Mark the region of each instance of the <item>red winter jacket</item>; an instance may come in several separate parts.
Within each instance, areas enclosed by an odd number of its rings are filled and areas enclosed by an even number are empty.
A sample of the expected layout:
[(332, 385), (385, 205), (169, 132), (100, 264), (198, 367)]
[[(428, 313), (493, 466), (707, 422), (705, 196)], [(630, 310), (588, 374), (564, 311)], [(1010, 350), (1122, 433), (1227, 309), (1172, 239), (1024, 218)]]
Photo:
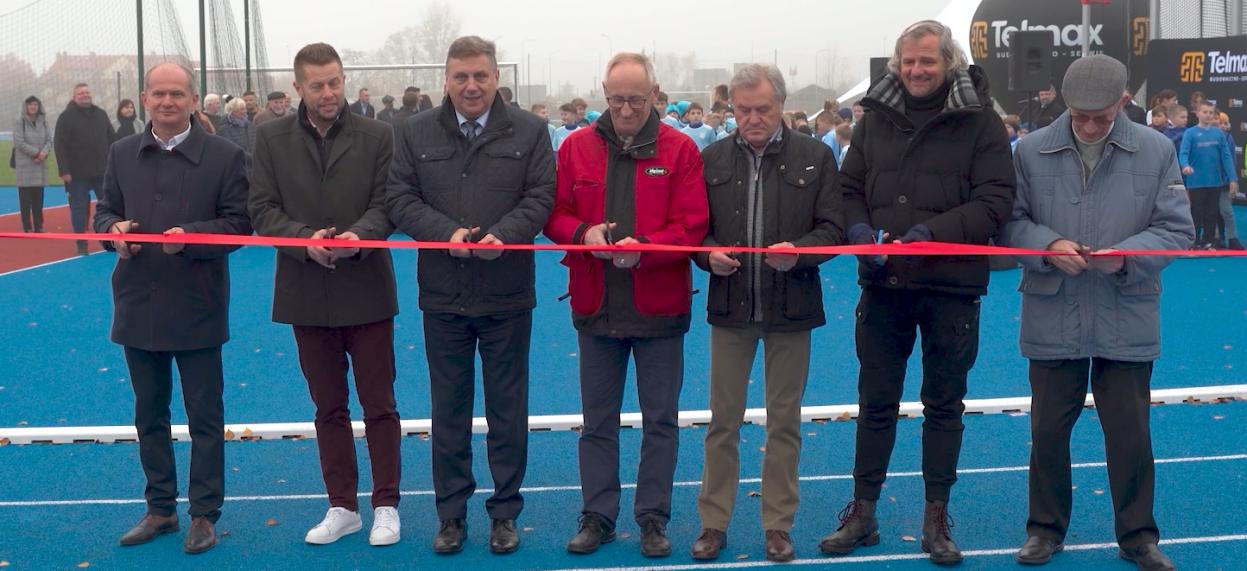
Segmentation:
[[(692, 139), (661, 123), (656, 141), (650, 148), (637, 151), (635, 179), (635, 239), (656, 244), (699, 246), (708, 230), (708, 207), (701, 155)], [(579, 129), (564, 141), (558, 152), (556, 203), (543, 233), (558, 244), (582, 244), (584, 229), (604, 222), (608, 145), (596, 128)], [(690, 256), (680, 253), (648, 252), (642, 254), (640, 263), (632, 270), (634, 302), (640, 315), (677, 316), (691, 312), (691, 283)], [(569, 288), (572, 309), (576, 314), (591, 315), (598, 312), (603, 302), (605, 286), (603, 261), (586, 252), (568, 252), (561, 262), (569, 268)]]

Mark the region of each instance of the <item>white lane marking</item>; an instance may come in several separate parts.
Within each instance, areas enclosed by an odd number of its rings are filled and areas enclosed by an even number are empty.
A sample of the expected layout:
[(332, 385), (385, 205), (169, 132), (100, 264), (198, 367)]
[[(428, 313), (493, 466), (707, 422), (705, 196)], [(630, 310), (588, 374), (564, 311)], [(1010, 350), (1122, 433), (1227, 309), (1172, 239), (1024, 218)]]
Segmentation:
[[(882, 563), (909, 560), (927, 559), (929, 555), (921, 553), (901, 553), (884, 555), (816, 558), (795, 560), (787, 563), (777, 563), (765, 561), (649, 566), (581, 568), (570, 568), (555, 571), (686, 571), (706, 569), (739, 569), (778, 566), (807, 565), (817, 565), (824, 566), (861, 563)], [(1161, 540), (1160, 545), (1198, 544), (1247, 541), (1247, 534), (1177, 538)], [(1018, 548), (963, 550), (963, 557), (988, 557), (1014, 555)], [(1086, 544), (1065, 544), (1064, 551), (1093, 551), (1117, 548), (1117, 543), (1088, 543)]]
[[(79, 499), (69, 500), (0, 501), (0, 507), (33, 507), (99, 505), (129, 505), (146, 503), (141, 499)], [(289, 494), (279, 495), (230, 496), (224, 499), (228, 502), (243, 502), (321, 500), (325, 499), (325, 494)], [(1156, 464), (1177, 464), (1247, 460), (1247, 454), (1233, 454), (1229, 455), (1168, 458), (1155, 460)], [(958, 469), (958, 475), (1011, 473), (1028, 471), (1028, 466), (1010, 466), (1005, 467)], [(523, 487), (521, 493), (544, 493), (581, 491), (579, 485)], [(814, 482), (853, 479), (849, 474), (805, 476), (798, 478), (803, 482)], [(1107, 466), (1104, 462), (1073, 463), (1073, 469), (1102, 468)], [(922, 477), (921, 471), (888, 473), (889, 478)], [(433, 490), (410, 490), (399, 492), (403, 496), (424, 496), (433, 495)], [(682, 481), (673, 483), (675, 487), (693, 487), (702, 485), (700, 481)], [(761, 478), (741, 478), (741, 484), (755, 484), (761, 482)], [(620, 486), (625, 489), (634, 489), (637, 484), (630, 483)], [(360, 496), (370, 496), (370, 492), (361, 492)], [(179, 502), (186, 502), (186, 498), (179, 498)]]

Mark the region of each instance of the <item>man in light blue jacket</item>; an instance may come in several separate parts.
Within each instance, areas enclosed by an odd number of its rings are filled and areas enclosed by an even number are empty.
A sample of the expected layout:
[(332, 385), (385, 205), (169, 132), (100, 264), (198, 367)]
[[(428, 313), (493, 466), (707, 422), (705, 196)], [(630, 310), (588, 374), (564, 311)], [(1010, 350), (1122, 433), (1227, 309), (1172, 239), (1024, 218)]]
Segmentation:
[(1150, 383), (1153, 361), (1160, 356), (1160, 272), (1173, 260), (1172, 256), (1113, 256), (1117, 250), (1184, 250), (1194, 242), (1194, 228), (1173, 145), (1162, 135), (1132, 122), (1122, 112), (1127, 71), (1123, 64), (1105, 55), (1080, 59), (1069, 68), (1061, 90), (1070, 109), (1051, 125), (1022, 139), (1016, 151), (1017, 192), (1012, 219), (1000, 237), (1006, 246), (1054, 252), (1049, 256), (1023, 257), (1021, 351), (1030, 360), (1032, 453), (1030, 458), (1028, 539), (1017, 555), (1018, 562), (1041, 565), (1062, 549), (1072, 506), (1069, 437), (1085, 401), (1089, 376), (1104, 433), (1119, 555), (1145, 569), (1173, 569), (1173, 564), (1156, 546), (1160, 535), (1153, 517), (1154, 469), (1149, 426)]

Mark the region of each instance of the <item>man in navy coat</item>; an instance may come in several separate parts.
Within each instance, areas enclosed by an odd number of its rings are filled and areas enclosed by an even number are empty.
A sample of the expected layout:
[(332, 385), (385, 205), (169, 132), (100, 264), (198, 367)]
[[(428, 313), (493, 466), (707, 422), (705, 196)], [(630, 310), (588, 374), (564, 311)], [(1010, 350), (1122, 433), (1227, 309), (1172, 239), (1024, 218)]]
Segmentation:
[(122, 139), (110, 147), (103, 190), (94, 221), (95, 232), (117, 234), (118, 238), (104, 244), (119, 256), (112, 278), (114, 313), (111, 340), (123, 346), (135, 395), (135, 419), (141, 461), (146, 478), (146, 515), (119, 539), (122, 545), (137, 545), (178, 530), (176, 469), (171, 442), (170, 413), (173, 361), (177, 361), (192, 442), (189, 495), (192, 524), (183, 544), (187, 553), (201, 553), (218, 543), (214, 529), (224, 497), (224, 432), (221, 348), (228, 338), (229, 281), (227, 256), (236, 246), (129, 244), (122, 235), (133, 232), (175, 234), (192, 233), (251, 234), (246, 208), (248, 183), (243, 150), (226, 140), (211, 136), (190, 116), (198, 106), (191, 70), (166, 62), (147, 71), (141, 100), (152, 120), (143, 132)]

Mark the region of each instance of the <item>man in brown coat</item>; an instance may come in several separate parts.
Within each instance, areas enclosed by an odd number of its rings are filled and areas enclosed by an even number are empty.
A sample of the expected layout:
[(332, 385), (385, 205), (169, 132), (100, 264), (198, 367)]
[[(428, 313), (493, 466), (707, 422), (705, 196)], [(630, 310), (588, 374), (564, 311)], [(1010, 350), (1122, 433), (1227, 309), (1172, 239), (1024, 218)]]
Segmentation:
[(374, 520), (369, 543), (386, 546), (399, 540), (400, 427), (394, 399), (393, 317), (397, 314), (396, 288), (389, 251), (352, 248), (350, 242), (365, 239), (387, 239), (393, 228), (384, 209), (385, 186), (393, 148), (392, 129), (386, 124), (349, 113), (344, 97), (345, 79), (339, 54), (328, 44), (311, 44), (300, 50), (294, 61), (295, 85), (303, 101), (296, 112), (263, 124), (257, 134), (249, 209), (258, 235), (342, 240), (342, 248), (292, 247), (279, 249), (275, 282), (273, 320), (293, 325), (300, 361), (316, 409), (315, 423), (322, 470), (331, 506), (323, 521), (306, 534), (307, 543), (326, 544), (362, 529), (357, 502), (358, 473), (348, 403), (347, 369), (353, 364), (358, 397), (364, 412), (365, 433), (372, 466)]

